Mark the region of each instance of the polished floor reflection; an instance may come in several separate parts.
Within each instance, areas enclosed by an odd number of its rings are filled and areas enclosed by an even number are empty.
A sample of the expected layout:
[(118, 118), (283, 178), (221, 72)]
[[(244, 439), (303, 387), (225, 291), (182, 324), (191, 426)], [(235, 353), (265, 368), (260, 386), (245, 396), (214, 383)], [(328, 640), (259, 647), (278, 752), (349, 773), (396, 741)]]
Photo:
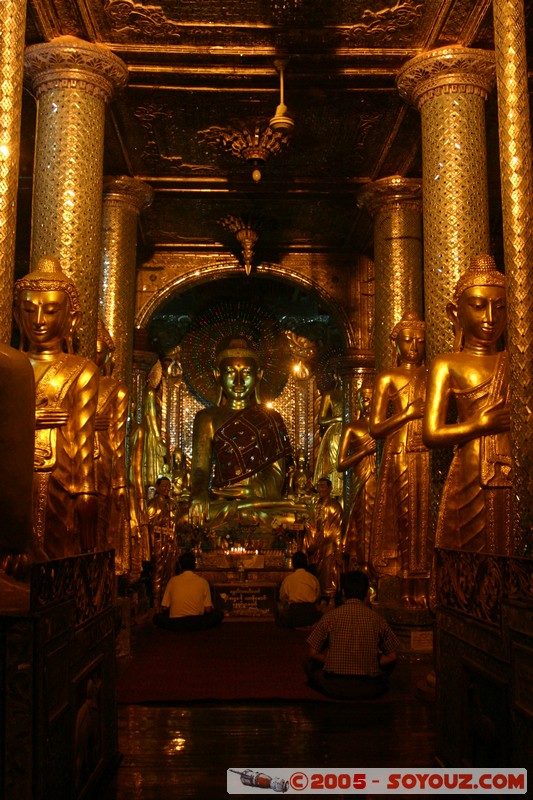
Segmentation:
[(434, 704), (418, 695), (417, 686), (432, 666), (427, 660), (401, 660), (394, 675), (392, 690), (387, 697), (374, 703), (303, 702), (299, 703), (192, 703), (173, 706), (119, 706), (119, 746), (123, 758), (114, 777), (96, 796), (101, 800), (165, 800), (191, 798), (211, 800), (226, 798), (226, 770), (230, 767), (258, 768), (273, 773), (276, 767), (421, 767), (434, 765)]

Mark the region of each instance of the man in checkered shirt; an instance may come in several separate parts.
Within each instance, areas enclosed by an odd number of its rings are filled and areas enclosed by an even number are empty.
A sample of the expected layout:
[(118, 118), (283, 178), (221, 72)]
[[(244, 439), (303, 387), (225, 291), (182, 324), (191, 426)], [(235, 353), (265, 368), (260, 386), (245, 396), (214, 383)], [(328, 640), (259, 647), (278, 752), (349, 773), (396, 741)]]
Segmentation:
[(369, 583), (367, 575), (360, 571), (350, 571), (343, 576), (344, 604), (324, 614), (307, 639), (311, 649), (310, 656), (303, 664), (311, 686), (327, 696), (340, 699), (374, 699), (388, 690), (388, 678), (397, 660), (398, 640), (386, 621), (368, 606)]

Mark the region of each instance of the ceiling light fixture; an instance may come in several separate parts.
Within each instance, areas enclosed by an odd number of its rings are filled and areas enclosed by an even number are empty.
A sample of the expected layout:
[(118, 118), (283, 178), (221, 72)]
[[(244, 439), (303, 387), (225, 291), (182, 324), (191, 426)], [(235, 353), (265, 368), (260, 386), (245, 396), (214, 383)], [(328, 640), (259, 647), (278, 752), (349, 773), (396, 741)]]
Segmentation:
[(234, 233), (238, 241), (241, 246), (245, 271), (248, 277), (251, 273), (252, 265), (254, 254), (253, 248), (259, 238), (257, 232), (253, 229), (250, 221), (246, 221), (238, 216), (229, 215), (219, 220), (219, 224), (226, 229)]
[(198, 133), (200, 140), (212, 147), (216, 147), (248, 162), (253, 167), (252, 178), (257, 184), (261, 179), (261, 169), (263, 165), (270, 157), (277, 156), (289, 143), (294, 126), (294, 122), (287, 112), (287, 108), (284, 101), (284, 69), (288, 60), (276, 60), (274, 64), (280, 76), (280, 101), (272, 118), (268, 121), (264, 118), (256, 118), (247, 122), (236, 120), (229, 126), (213, 126)]

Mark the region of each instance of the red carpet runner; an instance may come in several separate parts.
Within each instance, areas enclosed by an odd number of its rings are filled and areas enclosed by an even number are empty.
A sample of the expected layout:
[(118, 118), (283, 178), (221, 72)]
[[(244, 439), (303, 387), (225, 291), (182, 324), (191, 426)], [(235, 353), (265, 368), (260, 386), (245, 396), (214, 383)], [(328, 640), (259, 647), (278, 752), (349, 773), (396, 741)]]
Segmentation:
[(210, 700), (245, 700), (250, 699), (273, 700), (324, 700), (321, 695), (308, 687), (301, 663), (309, 649), (306, 643), (307, 632), (279, 628), (272, 622), (235, 622), (231, 621), (211, 630), (198, 632), (174, 632), (151, 629), (141, 647), (118, 680), (118, 702), (125, 704), (158, 703)]

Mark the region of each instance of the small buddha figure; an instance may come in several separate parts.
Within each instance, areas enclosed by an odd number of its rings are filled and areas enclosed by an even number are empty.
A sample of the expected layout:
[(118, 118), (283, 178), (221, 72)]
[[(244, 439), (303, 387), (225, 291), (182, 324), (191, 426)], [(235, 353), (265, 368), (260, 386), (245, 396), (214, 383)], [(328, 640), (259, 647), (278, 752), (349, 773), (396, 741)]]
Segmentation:
[(167, 476), (160, 476), (156, 482), (156, 492), (152, 500), (148, 504), (148, 515), (150, 535), (152, 588), (155, 610), (159, 611), (160, 602), (166, 585), (174, 573), (174, 569), (177, 557), (176, 527), (175, 512), (176, 506), (170, 496), (171, 482)]
[(291, 476), (290, 487), (293, 497), (300, 499), (304, 499), (309, 497), (309, 486), (312, 481), (312, 477), (307, 466), (307, 457), (304, 450), (301, 449), (296, 452), (294, 471), (293, 469)]
[(129, 505), (131, 540), (131, 567), (130, 578), (133, 582), (140, 577), (144, 563), (150, 563), (150, 543), (148, 523), (148, 515), (144, 471), (144, 446), (146, 434), (146, 428), (143, 421), (137, 423), (135, 403), (132, 401), (130, 412), (131, 420), (131, 430), (129, 444), (129, 458), (128, 481)]
[(370, 551), (372, 567), (378, 576), (395, 576), (402, 580), (401, 595), (403, 604), (408, 607), (423, 607), (427, 605), (427, 594), (434, 544), (430, 541), (429, 508), (429, 452), (422, 441), (422, 420), (425, 405), (426, 373), (424, 364), (425, 348), (425, 324), (415, 312), (406, 312), (391, 332), (391, 340), (395, 348), (396, 366), (378, 374), (375, 381), (369, 421), (369, 433), (375, 438), (385, 440), (379, 473)]
[(79, 296), (74, 282), (63, 273), (57, 258), (45, 257), (39, 260), (35, 269), (15, 284), (15, 316), (21, 332), (21, 346), (26, 349), (34, 372), (36, 388), (36, 424), (34, 466), (34, 501), (33, 508), (36, 545), (52, 558), (76, 555), (95, 548), (98, 505), (95, 482), (94, 455), (94, 438), (99, 378), (98, 368), (91, 360), (72, 354), (72, 337), (80, 317)]
[(171, 464), (171, 471), (172, 493), (177, 500), (185, 500), (189, 497), (190, 489), (190, 472), (187, 461), (187, 457), (183, 449), (176, 445), (172, 453)]
[(334, 385), (322, 394), (318, 418), (318, 423), (324, 430), (317, 455), (314, 474), (314, 483), (317, 484), (322, 477), (328, 477), (332, 484), (332, 495), (342, 498), (343, 488), (343, 477), (337, 468), (339, 446), (343, 423), (343, 396), (341, 383), (339, 375), (335, 373), (334, 378)]
[[(511, 464), (508, 359), (507, 351), (499, 348), (506, 325), (506, 301), (505, 278), (497, 269), (493, 257), (483, 254), (472, 257), (469, 267), (457, 283), (452, 301), (446, 308), (456, 333), (455, 352), (438, 355), (432, 362), (429, 369), (427, 406), (423, 432), (424, 440), (429, 447), (455, 446), (455, 453), (446, 480), (441, 500), (435, 541), (438, 547), (509, 555), (513, 555), (513, 532), (511, 510)], [(447, 421), (448, 406), (452, 397), (456, 400), (457, 418), (455, 422)]]
[(370, 409), (373, 391), (373, 382), (369, 380), (363, 382), (357, 393), (357, 399), (360, 416), (343, 427), (339, 449), (338, 468), (342, 473), (352, 468), (354, 481), (352, 503), (348, 516), (345, 537), (345, 551), (356, 560), (357, 568), (370, 571), (370, 547), (373, 515), (376, 492), (376, 442), (368, 430)]
[[(191, 476), (191, 497), (189, 519), (192, 525), (223, 526), (228, 523), (263, 526), (269, 529), (272, 516), (281, 519), (283, 510), (291, 511), (293, 504), (282, 500), (282, 491), (286, 473), (286, 461), (291, 455), (291, 447), (286, 427), (280, 414), (260, 402), (259, 388), (262, 373), (257, 354), (245, 339), (232, 339), (218, 350), (214, 375), (219, 385), (219, 397), (217, 405), (200, 410), (194, 419)], [(213, 463), (214, 475), (211, 482)]]
[(321, 589), (321, 596), (332, 604), (336, 595), (340, 590), (340, 574), (343, 562), (342, 532), (343, 514), (342, 506), (332, 495), (332, 485), (330, 479), (324, 476), (318, 481), (317, 488), (318, 494), (312, 501), (310, 505), (310, 520), (305, 524), (304, 543), (304, 549), (307, 553), (309, 564), (314, 565)]
[(127, 386), (112, 377), (114, 344), (112, 337), (99, 319), (97, 330), (97, 349), (96, 362), (101, 372), (99, 385), (96, 427), (96, 476), (99, 501), (98, 528), (98, 547), (102, 549), (115, 548), (115, 568), (118, 575), (129, 571), (130, 546), (129, 523), (129, 504), (126, 469), (126, 435), (129, 403)]
[(0, 484), (2, 488), (0, 495), (0, 566), (7, 574), (18, 580), (25, 578), (31, 561), (37, 560), (39, 554), (33, 551), (32, 503), (33, 461), (35, 438), (35, 391), (33, 371), (27, 356), (4, 344), (0, 344)]

